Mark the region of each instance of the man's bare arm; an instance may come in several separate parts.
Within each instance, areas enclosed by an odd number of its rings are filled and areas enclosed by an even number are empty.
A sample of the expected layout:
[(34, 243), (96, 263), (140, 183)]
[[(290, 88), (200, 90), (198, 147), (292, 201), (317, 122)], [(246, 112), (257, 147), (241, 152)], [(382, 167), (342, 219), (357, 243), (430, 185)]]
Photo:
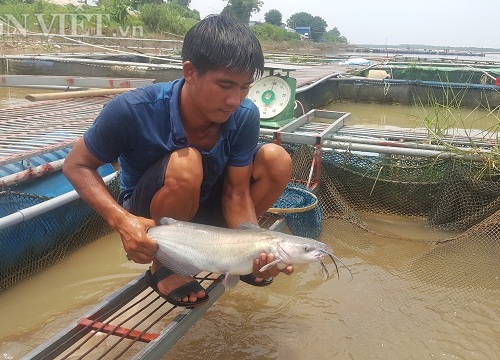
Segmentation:
[(117, 203), (108, 191), (96, 168), (104, 164), (94, 156), (87, 148), (83, 140), (84, 139), (80, 139), (68, 155), (63, 166), (63, 172), (84, 201), (88, 203), (97, 213), (101, 215), (110, 226), (120, 234), (125, 251), (129, 254), (134, 261), (140, 263), (148, 263), (153, 259), (157, 246), (155, 242), (147, 236), (146, 232), (147, 228), (155, 225), (153, 220), (134, 216), (128, 212)]

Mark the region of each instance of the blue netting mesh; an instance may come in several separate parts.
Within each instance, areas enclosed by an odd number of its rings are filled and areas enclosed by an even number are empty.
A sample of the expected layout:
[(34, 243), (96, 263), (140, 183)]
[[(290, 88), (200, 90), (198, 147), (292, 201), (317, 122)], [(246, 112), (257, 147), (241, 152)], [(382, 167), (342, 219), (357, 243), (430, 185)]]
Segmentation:
[[(322, 221), (323, 217), (320, 205), (318, 203), (312, 210), (290, 213), (285, 213), (284, 216), (290, 230), (294, 235), (316, 239), (320, 235), (322, 228)], [(280, 197), (271, 208), (285, 209), (298, 208), (306, 208), (316, 202), (317, 200), (306, 186), (296, 183), (289, 183)]]
[[(111, 231), (102, 218), (94, 212), (82, 200), (78, 199), (45, 212), (31, 219), (15, 225), (0, 228), (0, 292), (52, 264), (62, 259), (79, 247)], [(45, 201), (50, 197), (34, 195), (10, 190), (0, 192), (0, 218)], [(111, 194), (117, 198), (119, 191), (119, 176), (116, 176), (107, 186)]]

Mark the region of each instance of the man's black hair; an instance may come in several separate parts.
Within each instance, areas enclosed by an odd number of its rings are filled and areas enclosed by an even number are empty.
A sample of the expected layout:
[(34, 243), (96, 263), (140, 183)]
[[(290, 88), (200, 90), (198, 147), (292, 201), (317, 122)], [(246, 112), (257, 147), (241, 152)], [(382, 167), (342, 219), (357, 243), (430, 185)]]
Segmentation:
[(264, 68), (264, 59), (262, 49), (258, 40), (248, 26), (239, 20), (235, 18), (225, 15), (212, 15), (207, 17), (198, 23), (188, 31), (183, 42), (182, 53), (182, 62), (190, 61), (198, 72), (202, 75), (211, 70), (229, 69), (244, 72), (248, 72), (254, 75), (258, 78), (262, 75)]

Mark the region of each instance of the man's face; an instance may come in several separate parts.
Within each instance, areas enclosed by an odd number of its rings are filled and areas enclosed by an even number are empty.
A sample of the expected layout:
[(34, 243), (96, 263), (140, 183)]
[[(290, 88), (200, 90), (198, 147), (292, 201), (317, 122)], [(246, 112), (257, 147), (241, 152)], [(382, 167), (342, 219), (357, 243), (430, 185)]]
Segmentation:
[(226, 70), (209, 71), (201, 76), (196, 74), (193, 81), (194, 99), (195, 105), (202, 116), (206, 117), (209, 121), (217, 123), (224, 123), (237, 108), (248, 94), (250, 86), (253, 81), (253, 76), (249, 73), (243, 73), (232, 70)]

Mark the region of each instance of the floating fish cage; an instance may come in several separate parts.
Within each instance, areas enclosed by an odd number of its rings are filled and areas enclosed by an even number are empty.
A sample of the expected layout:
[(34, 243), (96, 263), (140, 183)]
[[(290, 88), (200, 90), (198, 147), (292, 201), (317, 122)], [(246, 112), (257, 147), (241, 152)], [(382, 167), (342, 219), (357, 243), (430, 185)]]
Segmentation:
[(49, 76), (55, 74), (71, 77), (129, 77), (137, 80), (151, 78), (160, 81), (170, 81), (178, 78), (182, 76), (182, 68), (180, 60), (166, 57), (161, 58), (133, 55), (119, 55), (108, 53), (103, 54), (63, 54), (41, 55), (6, 55), (0, 58), (0, 74), (13, 75), (44, 75)]
[[(323, 219), (328, 219), (345, 211), (349, 214), (364, 213), (377, 213), (427, 218), (430, 227), (454, 231), (463, 231), (486, 219), (500, 209), (500, 174), (496, 169), (500, 156), (495, 133), (475, 137), (455, 129), (450, 129), (439, 139), (435, 138), (424, 129), (389, 128), (385, 129), (368, 128), (349, 124), (350, 114), (318, 110), (313, 110), (274, 132), (274, 139), (287, 148), (292, 155), (294, 167), (294, 178), (304, 183), (319, 183), (318, 197)], [(310, 164), (321, 164), (321, 173), (314, 173)], [(358, 224), (359, 219), (352, 219)]]
[[(27, 278), (40, 270), (61, 260), (80, 247), (111, 231), (103, 219), (99, 216), (85, 203), (79, 198), (75, 191), (64, 192), (54, 197), (36, 194), (36, 190), (30, 193), (17, 190), (27, 189), (29, 184), (22, 184), (21, 188), (14, 187), (8, 190), (0, 192), (0, 291), (4, 290)], [(49, 190), (70, 186), (61, 171), (42, 178), (45, 184), (37, 186), (49, 186)], [(109, 174), (106, 179), (108, 190), (117, 198), (119, 190), (119, 177), (114, 172), (112, 166), (108, 165), (99, 172)]]
[[(10, 107), (0, 111), (0, 209), (0, 291), (6, 289), (43, 268), (60, 260), (76, 248), (109, 230), (101, 219), (77, 195), (73, 188), (61, 171), (62, 165), (72, 146), (91, 123), (109, 97), (100, 96), (85, 101), (72, 99), (31, 103), (22, 107)], [(102, 177), (113, 176), (107, 180), (110, 191), (117, 196), (119, 186), (117, 177), (112, 175), (115, 171), (110, 163), (98, 169)], [(72, 118), (69, 122), (65, 117)]]
[(485, 64), (477, 64), (473, 65), (467, 64), (448, 64), (436, 63), (432, 64), (403, 62), (399, 63), (393, 63), (389, 62), (374, 66), (369, 69), (362, 71), (362, 76), (369, 76), (370, 70), (377, 70), (384, 71), (391, 79), (406, 80), (414, 80), (439, 82), (480, 84), (485, 85), (496, 85), (496, 78), (500, 78), (500, 64), (488, 66)]
[[(306, 211), (289, 211), (300, 219), (286, 219), (292, 230), (330, 232), (338, 242), (370, 252), (370, 241), (366, 236), (378, 232), (367, 220), (367, 214), (384, 214), (415, 218), (429, 218), (429, 225), (451, 230), (448, 236), (438, 239), (421, 239), (428, 242), (444, 242), (441, 253), (453, 254), (453, 249), (446, 245), (465, 241), (477, 244), (476, 251), (489, 251), (496, 246), (500, 237), (500, 186), (495, 176), (478, 178), (478, 171), (484, 164), (479, 157), (452, 151), (435, 143), (422, 132), (405, 129), (386, 131), (379, 129), (364, 129), (349, 125), (350, 114), (314, 110), (279, 129), (262, 132), (262, 142), (276, 141), (281, 143), (292, 156), (292, 180), (283, 196), (270, 211), (286, 215), (288, 209), (300, 208)], [(136, 359), (155, 359), (161, 357), (224, 291), (218, 275), (201, 273), (197, 279), (210, 295), (210, 303), (191, 309), (179, 309), (167, 303), (146, 285), (141, 275), (112, 295), (102, 303), (26, 356), (30, 359), (38, 359), (74, 356), (93, 358), (117, 359), (125, 357)], [(453, 142), (463, 148), (467, 148), (466, 139), (455, 136)], [(494, 273), (499, 268), (496, 263), (483, 269)], [(301, 196), (302, 192), (314, 192), (314, 196)], [(495, 150), (485, 142), (483, 150)], [(284, 223), (274, 222), (271, 228), (275, 229)]]

